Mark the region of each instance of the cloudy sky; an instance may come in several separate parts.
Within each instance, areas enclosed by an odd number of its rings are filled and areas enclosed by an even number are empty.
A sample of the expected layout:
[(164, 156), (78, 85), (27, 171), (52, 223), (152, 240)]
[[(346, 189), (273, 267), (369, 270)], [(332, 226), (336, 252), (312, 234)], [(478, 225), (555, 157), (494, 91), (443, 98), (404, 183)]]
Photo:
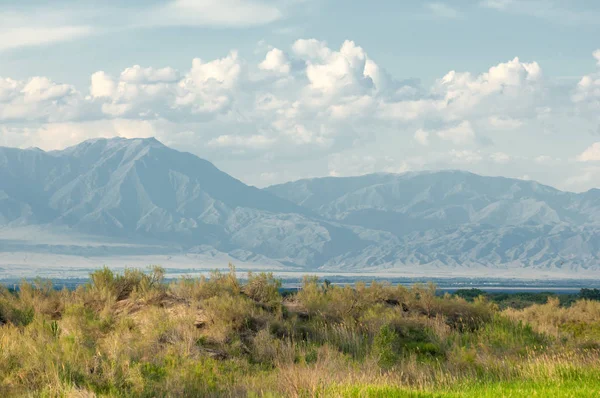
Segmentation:
[(463, 169), (478, 173), (536, 180), (566, 190), (581, 191), (600, 186), (600, 6), (596, 0), (473, 0), (413, 1), (379, 0), (364, 2), (341, 0), (200, 0), (56, 1), (23, 0), (0, 2), (0, 146), (63, 148), (93, 137), (155, 137), (171, 147), (195, 153), (247, 183), (262, 186), (307, 177), (432, 169)]

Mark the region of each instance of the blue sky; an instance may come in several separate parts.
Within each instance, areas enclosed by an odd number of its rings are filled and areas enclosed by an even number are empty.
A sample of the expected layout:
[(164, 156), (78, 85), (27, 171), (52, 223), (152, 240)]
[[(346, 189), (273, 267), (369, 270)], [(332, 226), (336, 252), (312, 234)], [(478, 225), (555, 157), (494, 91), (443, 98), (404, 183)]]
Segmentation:
[(306, 177), (453, 168), (485, 174), (534, 179), (566, 190), (583, 191), (600, 185), (600, 51), (600, 4), (592, 1), (526, 0), (383, 1), (364, 2), (329, 0), (172, 0), (91, 2), (53, 1), (0, 1), (0, 145), (54, 149), (72, 145), (87, 138), (121, 136), (153, 136), (178, 149), (190, 151), (214, 162), (217, 166), (248, 183), (260, 186)]

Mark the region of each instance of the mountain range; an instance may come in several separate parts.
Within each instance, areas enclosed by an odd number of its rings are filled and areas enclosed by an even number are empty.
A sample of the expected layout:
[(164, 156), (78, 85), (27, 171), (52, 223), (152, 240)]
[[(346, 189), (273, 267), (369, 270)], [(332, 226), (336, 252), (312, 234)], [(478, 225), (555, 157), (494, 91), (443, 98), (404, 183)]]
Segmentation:
[(564, 192), (532, 181), (482, 176), (460, 171), (412, 172), (401, 174), (376, 174), (343, 178), (331, 177), (301, 180), (260, 189), (249, 186), (219, 170), (212, 164), (191, 154), (168, 148), (155, 139), (115, 139), (90, 140), (64, 150), (46, 152), (39, 149), (0, 148), (0, 266), (10, 267), (17, 253), (40, 253), (91, 258), (101, 265), (104, 256), (177, 255), (225, 255), (237, 262), (282, 270), (342, 272), (380, 272), (417, 275), (467, 275), (600, 277), (600, 189), (579, 193)]

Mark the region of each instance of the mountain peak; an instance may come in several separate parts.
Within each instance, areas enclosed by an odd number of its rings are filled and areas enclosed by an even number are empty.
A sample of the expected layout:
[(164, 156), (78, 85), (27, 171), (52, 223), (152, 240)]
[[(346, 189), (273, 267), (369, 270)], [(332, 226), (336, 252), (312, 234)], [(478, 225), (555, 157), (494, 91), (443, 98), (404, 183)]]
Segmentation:
[(163, 144), (154, 137), (149, 137), (145, 138), (137, 137), (130, 138), (117, 136), (119, 137), (105, 138), (97, 138), (86, 140), (75, 146), (76, 147), (83, 146), (87, 146), (95, 144), (102, 143), (107, 145), (114, 144), (118, 144), (119, 146), (132, 145), (139, 145), (141, 144), (145, 146), (157, 146), (164, 147), (165, 145)]
[(84, 141), (77, 145), (69, 147), (63, 150), (51, 151), (55, 156), (69, 156), (93, 158), (102, 153), (112, 152), (125, 150), (125, 151), (138, 153), (142, 150), (150, 148), (167, 148), (154, 137), (146, 138), (136, 138), (114, 137), (112, 138), (95, 138)]

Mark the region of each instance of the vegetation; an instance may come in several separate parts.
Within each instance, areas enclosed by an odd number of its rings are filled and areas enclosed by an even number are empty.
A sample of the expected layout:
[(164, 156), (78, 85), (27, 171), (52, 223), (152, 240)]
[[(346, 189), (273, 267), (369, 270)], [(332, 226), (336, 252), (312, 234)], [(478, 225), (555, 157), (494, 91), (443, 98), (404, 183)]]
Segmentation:
[[(491, 293), (479, 289), (474, 288), (472, 289), (459, 289), (453, 294), (463, 298), (468, 301), (472, 301), (478, 297), (483, 296), (489, 301), (496, 303), (500, 309), (512, 308), (521, 309), (528, 307), (534, 304), (543, 304), (552, 298), (557, 298), (562, 306), (569, 306), (579, 299), (594, 300), (600, 300), (600, 292), (596, 289), (581, 289), (580, 294), (558, 294), (551, 292), (530, 292), (508, 293), (501, 292)], [(599, 292), (597, 296), (594, 295), (595, 292)]]
[(592, 396), (600, 394), (600, 302), (582, 298), (568, 306), (551, 296), (546, 302), (522, 308), (503, 308), (481, 295), (466, 298), (447, 294), (439, 296), (434, 285), (418, 285), (408, 288), (381, 283), (338, 286), (307, 276), (300, 291), (281, 298), (279, 281), (269, 274), (249, 274), (245, 282), (238, 279), (232, 266), (230, 273), (213, 272), (209, 278), (184, 278), (166, 285), (160, 267), (148, 271), (128, 270), (120, 275), (105, 269), (92, 273), (89, 283), (72, 290), (56, 290), (47, 282), (23, 283), (16, 292), (0, 289), (0, 396), (90, 397), (95, 396), (150, 397), (175, 396), (292, 396), (403, 397)]

